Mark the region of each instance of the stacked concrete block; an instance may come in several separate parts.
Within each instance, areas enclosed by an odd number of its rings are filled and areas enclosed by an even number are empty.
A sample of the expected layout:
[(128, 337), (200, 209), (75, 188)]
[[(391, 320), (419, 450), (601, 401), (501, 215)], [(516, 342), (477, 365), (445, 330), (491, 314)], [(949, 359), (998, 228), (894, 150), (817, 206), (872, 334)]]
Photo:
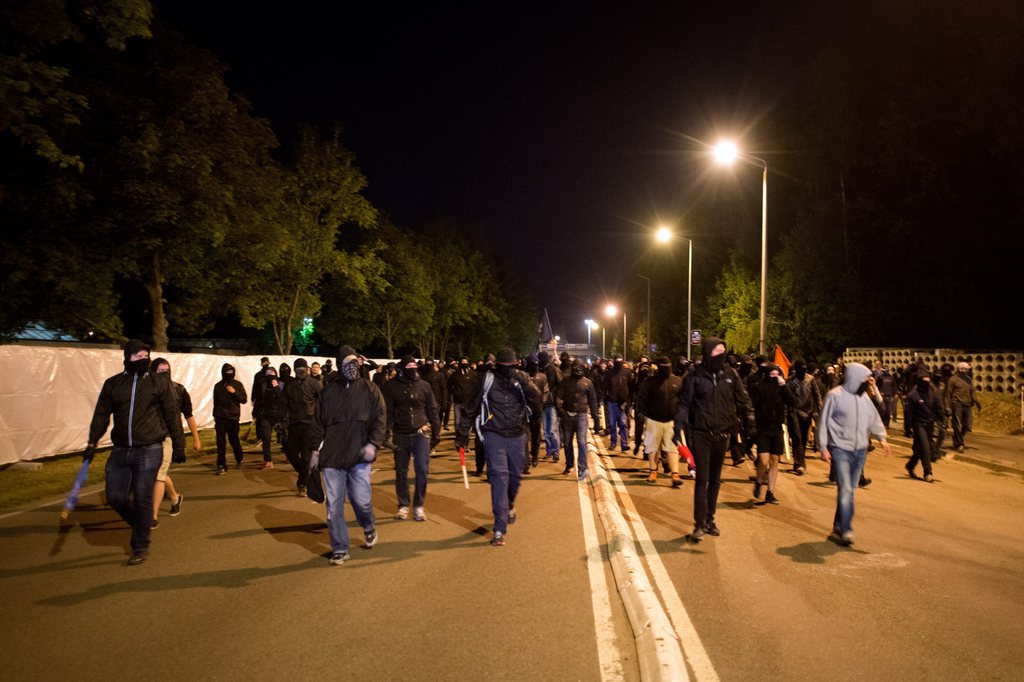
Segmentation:
[(847, 348), (843, 355), (844, 362), (859, 362), (871, 367), (878, 359), (893, 370), (921, 361), (936, 372), (945, 362), (955, 366), (962, 360), (972, 365), (975, 386), (979, 391), (1001, 394), (1018, 394), (1024, 384), (1024, 350), (999, 350), (987, 351), (952, 349), (859, 348)]

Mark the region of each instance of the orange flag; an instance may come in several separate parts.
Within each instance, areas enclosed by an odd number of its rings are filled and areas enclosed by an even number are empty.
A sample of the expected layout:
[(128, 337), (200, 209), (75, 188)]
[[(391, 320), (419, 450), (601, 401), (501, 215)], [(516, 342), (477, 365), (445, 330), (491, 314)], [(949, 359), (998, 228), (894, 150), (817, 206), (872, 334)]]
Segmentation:
[(774, 363), (780, 367), (784, 375), (788, 377), (791, 364), (789, 360), (784, 353), (780, 346), (776, 344), (775, 348)]

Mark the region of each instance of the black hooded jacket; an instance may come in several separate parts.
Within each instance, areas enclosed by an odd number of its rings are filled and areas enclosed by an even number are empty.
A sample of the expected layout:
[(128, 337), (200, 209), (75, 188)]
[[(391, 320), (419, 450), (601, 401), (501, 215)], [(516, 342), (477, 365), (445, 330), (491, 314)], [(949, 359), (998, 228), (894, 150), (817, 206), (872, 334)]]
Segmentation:
[[(222, 380), (214, 385), (213, 392), (213, 419), (240, 420), (240, 406), (247, 402), (247, 394), (241, 382), (234, 378), (234, 367), (226, 362), (221, 369)], [(229, 385), (235, 389), (234, 394), (226, 390)], [(231, 374), (229, 379), (229, 369)]]
[(481, 413), (485, 399), (484, 390), (489, 375), (494, 375), (486, 397), (487, 409), (488, 413), (486, 421), (481, 428), (485, 432), (491, 432), (510, 438), (522, 435), (527, 421), (528, 410), (536, 414), (541, 410), (541, 395), (536, 386), (525, 372), (514, 369), (509, 377), (503, 377), (494, 372), (484, 372), (479, 374), (465, 405), (466, 410), (470, 419), (460, 421), (456, 441), (459, 445), (463, 445), (467, 442), (470, 425)]
[(105, 380), (101, 390), (95, 408), (89, 432), (89, 444), (96, 444), (106, 431), (112, 415), (114, 419), (110, 438), (115, 447), (141, 447), (160, 443), (170, 433), (173, 448), (177, 451), (184, 452), (184, 436), (181, 424), (178, 398), (166, 374), (148, 372), (141, 375), (126, 371)]
[(312, 450), (319, 450), (319, 468), (350, 469), (362, 461), (360, 451), (368, 442), (379, 448), (384, 441), (386, 422), (384, 400), (379, 388), (369, 380), (359, 377), (350, 382), (340, 375), (325, 387), (317, 404), (311, 427), (307, 436), (307, 446)]
[(727, 366), (714, 373), (708, 365), (711, 350), (723, 341), (709, 336), (703, 343), (704, 362), (686, 374), (675, 419), (675, 427), (681, 430), (688, 426), (691, 430), (715, 433), (722, 435), (729, 434), (736, 428), (738, 419), (747, 425), (748, 433), (756, 433), (755, 418), (752, 403), (743, 382), (736, 371)]
[(435, 401), (438, 406), (443, 405), (446, 401), (448, 397), (448, 389), (444, 374), (436, 369), (435, 365), (425, 363), (420, 372), (420, 378), (428, 384), (434, 396)]
[[(428, 382), (421, 378), (410, 380), (400, 375), (396, 379), (385, 384), (383, 391), (386, 409), (388, 430), (396, 434), (413, 434), (429, 423), (435, 436), (440, 434), (440, 426), (438, 404), (432, 389)], [(431, 373), (439, 376), (438, 372)]]
[(797, 399), (787, 382), (780, 385), (777, 380), (769, 376), (753, 385), (750, 391), (750, 398), (754, 409), (756, 425), (759, 432), (764, 433), (780, 433), (787, 417), (787, 408), (797, 407)]
[(678, 400), (682, 385), (682, 378), (673, 374), (662, 376), (656, 372), (646, 378), (639, 388), (636, 401), (636, 411), (655, 421), (662, 422), (668, 422), (673, 421), (678, 409)]
[(311, 424), (317, 401), (323, 389), (322, 384), (317, 380), (309, 376), (304, 370), (297, 372), (297, 376), (286, 384), (284, 394), (289, 424)]

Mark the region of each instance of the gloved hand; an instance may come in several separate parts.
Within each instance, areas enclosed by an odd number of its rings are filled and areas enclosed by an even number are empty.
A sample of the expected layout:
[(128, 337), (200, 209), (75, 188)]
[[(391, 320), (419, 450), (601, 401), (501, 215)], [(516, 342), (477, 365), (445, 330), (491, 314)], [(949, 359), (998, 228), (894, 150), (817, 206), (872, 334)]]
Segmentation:
[(756, 441), (757, 435), (758, 437), (758, 432), (756, 428), (750, 425), (747, 429), (747, 440), (752, 441)]
[(176, 448), (172, 450), (172, 462), (176, 464), (181, 464), (186, 462), (186, 457), (185, 450), (182, 446), (182, 448)]
[(83, 461), (87, 461), (91, 462), (95, 456), (96, 446), (93, 444), (88, 444), (86, 449), (83, 452), (82, 457)]
[(454, 443), (457, 450), (458, 449), (465, 449), (468, 445), (468, 437), (462, 437), (456, 436)]
[(439, 436), (432, 435), (430, 439), (430, 449), (433, 450), (440, 444), (441, 440)]
[(360, 451), (361, 461), (368, 463), (375, 461), (377, 452), (377, 447), (371, 443), (366, 443)]
[(311, 470), (319, 468), (318, 467), (319, 450), (312, 450), (310, 456), (309, 469)]

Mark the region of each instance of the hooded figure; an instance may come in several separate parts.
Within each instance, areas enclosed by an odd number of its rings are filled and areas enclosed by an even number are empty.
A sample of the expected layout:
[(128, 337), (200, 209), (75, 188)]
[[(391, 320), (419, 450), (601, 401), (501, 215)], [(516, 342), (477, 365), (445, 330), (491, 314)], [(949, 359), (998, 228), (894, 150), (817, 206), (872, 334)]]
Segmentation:
[(831, 461), (838, 486), (836, 511), (834, 519), (832, 539), (847, 547), (853, 543), (852, 525), (854, 492), (858, 485), (865, 461), (870, 436), (875, 435), (887, 452), (891, 449), (886, 441), (886, 430), (872, 400), (866, 393), (870, 371), (866, 366), (858, 363), (847, 364), (843, 384), (829, 391), (825, 398), (820, 414), (817, 429), (819, 450), (823, 452), (827, 461)]
[(925, 480), (929, 482), (933, 481), (931, 465), (936, 448), (935, 439), (936, 422), (946, 419), (941, 392), (930, 384), (933, 378), (930, 372), (921, 368), (917, 374), (915, 387), (908, 393), (906, 401), (905, 419), (913, 437), (912, 456), (906, 465), (908, 475), (912, 478), (917, 478), (915, 471), (917, 462), (921, 462)]
[(237, 469), (242, 465), (243, 452), (239, 437), (240, 406), (247, 402), (247, 396), (243, 385), (235, 377), (235, 367), (225, 362), (221, 369), (222, 380), (213, 386), (213, 413), (216, 433), (218, 474), (223, 475), (227, 473), (226, 455), (226, 441), (231, 443)]

